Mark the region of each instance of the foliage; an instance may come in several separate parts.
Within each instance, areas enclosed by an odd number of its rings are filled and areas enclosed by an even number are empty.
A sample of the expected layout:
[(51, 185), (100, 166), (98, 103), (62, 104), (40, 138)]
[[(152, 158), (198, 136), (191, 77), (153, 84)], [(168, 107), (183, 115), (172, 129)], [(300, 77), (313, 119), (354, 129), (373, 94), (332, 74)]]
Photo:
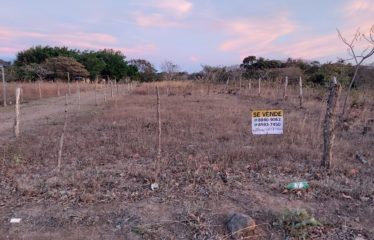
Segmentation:
[(137, 71), (136, 72), (138, 73), (135, 73), (139, 81), (144, 82), (150, 82), (155, 80), (155, 75), (157, 71), (156, 70), (152, 64), (148, 61), (143, 59), (133, 59), (128, 62), (130, 67), (135, 67)]
[(28, 71), (35, 68), (36, 64), (41, 64), (48, 61), (49, 59), (59, 57), (65, 57), (73, 59), (80, 63), (88, 71), (88, 75), (81, 69), (77, 72), (70, 74), (74, 75), (87, 76), (94, 78), (99, 76), (120, 79), (127, 76), (132, 77), (137, 76), (138, 72), (137, 68), (128, 65), (122, 52), (111, 49), (106, 49), (98, 51), (81, 51), (64, 47), (36, 46), (20, 52), (17, 55), (15, 62), (15, 66), (18, 67), (17, 72), (19, 74), (19, 78), (29, 78), (36, 75), (35, 73)]
[(77, 62), (75, 59), (67, 57), (63, 57), (59, 56), (60, 57), (56, 57), (48, 58), (45, 63), (46, 68), (54, 74), (54, 77), (62, 78), (66, 78), (67, 77), (67, 73), (69, 73), (71, 77), (79, 76), (80, 77), (85, 77), (90, 76), (88, 72), (81, 63)]
[(247, 78), (272, 78), (288, 76), (292, 79), (296, 79), (300, 76), (305, 77), (307, 81), (306, 84), (309, 82), (314, 85), (321, 85), (325, 86), (331, 79), (335, 75), (341, 84), (347, 85), (353, 74), (353, 68), (351, 64), (347, 64), (342, 59), (334, 63), (330, 62), (323, 64), (321, 64), (317, 61), (308, 62), (300, 59), (295, 59), (289, 58), (285, 61), (273, 60), (265, 59), (261, 57), (257, 58), (256, 56), (249, 56), (245, 58), (240, 66), (246, 70), (244, 76)]
[(71, 57), (75, 58), (79, 53), (79, 51), (75, 50), (68, 49), (67, 47), (53, 47), (47, 46), (41, 47), (43, 46), (36, 46), (23, 51), (19, 52), (16, 57), (15, 65), (20, 66), (24, 66), (33, 63), (40, 64), (49, 58), (58, 56)]
[(207, 65), (203, 65), (202, 75), (203, 75), (206, 81), (213, 82), (226, 82), (229, 75), (226, 69), (226, 67), (216, 67)]
[(102, 69), (101, 74), (102, 77), (108, 77), (112, 78), (121, 79), (125, 76), (128, 76), (129, 69), (126, 60), (125, 62), (125, 57), (122, 52), (113, 50), (114, 49), (103, 49), (105, 50), (101, 50), (96, 53), (98, 58), (102, 60), (105, 64), (105, 67)]
[(179, 66), (171, 61), (170, 60), (166, 60), (161, 64), (161, 68), (164, 73), (165, 80), (173, 80), (179, 68)]
[(316, 220), (315, 219), (315, 218), (310, 215), (306, 209), (301, 209), (291, 210), (287, 209), (280, 215), (279, 220), (280, 224), (284, 229), (287, 235), (293, 236), (296, 237), (300, 237), (304, 239), (307, 237), (309, 228), (318, 226), (322, 226), (322, 224)]
[(84, 65), (87, 70), (89, 73), (90, 78), (93, 79), (97, 78), (101, 73), (105, 67), (107, 65), (106, 64), (103, 59), (99, 58), (97, 52), (91, 51), (82, 51), (77, 57), (77, 61)]

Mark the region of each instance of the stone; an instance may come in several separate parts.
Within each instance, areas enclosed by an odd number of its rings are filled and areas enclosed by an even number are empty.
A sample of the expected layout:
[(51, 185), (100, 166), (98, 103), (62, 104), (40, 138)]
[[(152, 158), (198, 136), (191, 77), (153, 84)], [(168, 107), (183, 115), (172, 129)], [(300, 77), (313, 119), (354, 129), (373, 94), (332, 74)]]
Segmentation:
[(256, 226), (255, 221), (249, 216), (245, 214), (239, 213), (235, 213), (230, 215), (227, 222), (226, 223), (226, 227), (232, 239), (234, 239), (234, 240), (249, 236), (254, 230)]

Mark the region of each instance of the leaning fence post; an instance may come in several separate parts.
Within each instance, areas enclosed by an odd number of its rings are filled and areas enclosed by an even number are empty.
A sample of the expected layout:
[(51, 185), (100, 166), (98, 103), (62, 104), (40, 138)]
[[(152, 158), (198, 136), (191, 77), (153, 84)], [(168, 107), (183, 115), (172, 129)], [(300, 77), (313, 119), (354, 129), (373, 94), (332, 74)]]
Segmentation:
[(287, 91), (288, 81), (288, 77), (287, 75), (285, 79), (284, 88), (283, 99), (286, 100), (287, 100), (288, 96), (287, 98)]
[(3, 92), (3, 106), (6, 107), (7, 105), (6, 88), (6, 83), (5, 79), (4, 66), (2, 65), (0, 66), (2, 70), (2, 76)]
[(15, 112), (15, 116), (14, 131), (16, 139), (18, 136), (19, 138), (19, 126), (20, 122), (19, 117), (20, 113), (19, 112), (20, 99), (21, 89), (22, 88), (18, 87), (16, 89), (16, 97)]
[(299, 100), (300, 100), (299, 102), (300, 108), (303, 108), (303, 87), (302, 78), (300, 75), (299, 80)]
[(66, 130), (68, 115), (68, 94), (65, 94), (65, 116), (63, 130), (60, 139), (59, 148), (58, 157), (57, 172), (60, 172), (61, 166), (62, 151), (63, 147), (64, 139), (64, 135)]
[(327, 108), (324, 122), (323, 133), (323, 154), (321, 164), (321, 166), (327, 169), (331, 169), (330, 168), (332, 157), (332, 149), (334, 141), (335, 136), (334, 132), (336, 123), (336, 110), (340, 93), (340, 86), (337, 81), (335, 76), (330, 84), (329, 89), (329, 94), (327, 102)]

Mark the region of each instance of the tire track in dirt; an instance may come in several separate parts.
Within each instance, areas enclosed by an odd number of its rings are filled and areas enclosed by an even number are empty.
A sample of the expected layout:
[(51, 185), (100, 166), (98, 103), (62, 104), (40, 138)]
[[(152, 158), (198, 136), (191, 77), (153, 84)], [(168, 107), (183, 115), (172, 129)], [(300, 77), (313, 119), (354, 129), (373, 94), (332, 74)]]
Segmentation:
[[(60, 97), (48, 98), (21, 104), (20, 109), (20, 131), (22, 136), (22, 132), (30, 130), (33, 126), (45, 123), (45, 120), (63, 119), (63, 114), (65, 110), (65, 95)], [(10, 139), (14, 136), (13, 131), (13, 127), (15, 119), (14, 105), (4, 108), (0, 108), (0, 142), (6, 141)], [(91, 92), (81, 92), (80, 109), (81, 112), (95, 108), (95, 92), (89, 91)], [(71, 94), (68, 100), (69, 105), (68, 110), (71, 113), (78, 113), (78, 94)], [(97, 96), (99, 105), (104, 102), (104, 96), (102, 91), (98, 91)]]

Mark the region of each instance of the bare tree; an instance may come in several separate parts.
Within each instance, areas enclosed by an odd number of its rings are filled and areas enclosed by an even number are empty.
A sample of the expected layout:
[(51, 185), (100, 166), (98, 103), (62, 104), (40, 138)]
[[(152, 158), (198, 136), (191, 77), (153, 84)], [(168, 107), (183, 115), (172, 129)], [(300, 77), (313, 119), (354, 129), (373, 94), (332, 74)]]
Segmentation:
[[(348, 48), (348, 52), (351, 57), (351, 58), (347, 60), (354, 60), (355, 64), (355, 70), (348, 89), (347, 94), (344, 100), (341, 117), (344, 118), (346, 107), (347, 101), (350, 94), (351, 89), (354, 84), (360, 67), (366, 59), (370, 58), (374, 53), (374, 25), (373, 25), (370, 30), (369, 35), (366, 35), (360, 32), (360, 28), (359, 30), (358, 28), (354, 36), (351, 41), (349, 41), (345, 38), (342, 35), (338, 28), (337, 30), (338, 34), (339, 37), (342, 41)], [(363, 50), (362, 50), (360, 54), (359, 55), (356, 51), (356, 44), (362, 40), (362, 39), (366, 40), (368, 42), (369, 46)]]
[(167, 60), (161, 64), (161, 68), (162, 70), (165, 74), (165, 79), (170, 81), (171, 80), (174, 78), (179, 68), (179, 66), (171, 61), (169, 60)]

